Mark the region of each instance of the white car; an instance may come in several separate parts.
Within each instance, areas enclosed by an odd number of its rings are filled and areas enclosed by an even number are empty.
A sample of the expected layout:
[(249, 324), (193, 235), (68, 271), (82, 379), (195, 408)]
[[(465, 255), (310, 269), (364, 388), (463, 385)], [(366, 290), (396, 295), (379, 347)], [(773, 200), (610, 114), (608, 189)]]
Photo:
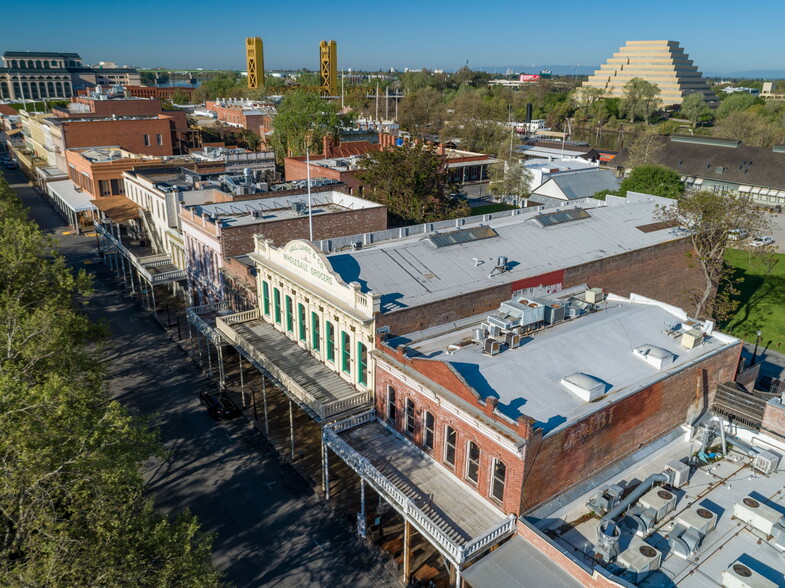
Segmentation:
[(740, 241), (746, 239), (749, 233), (744, 229), (733, 229), (728, 232), (728, 240), (733, 241)]
[(762, 247), (774, 243), (774, 239), (769, 236), (760, 236), (762, 237), (757, 237), (753, 239), (750, 243), (751, 246), (756, 247)]

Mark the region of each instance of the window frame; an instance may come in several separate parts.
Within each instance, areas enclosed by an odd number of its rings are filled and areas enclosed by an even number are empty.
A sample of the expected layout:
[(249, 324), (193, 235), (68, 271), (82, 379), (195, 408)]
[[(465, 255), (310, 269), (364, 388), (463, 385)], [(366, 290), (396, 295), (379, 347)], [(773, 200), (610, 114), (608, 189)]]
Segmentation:
[(349, 375), (351, 372), (351, 337), (348, 332), (341, 330), (341, 371)]
[[(435, 415), (429, 411), (425, 410), (423, 413), (423, 433), (422, 446), (426, 449), (431, 451), (434, 449), (435, 433)], [(428, 424), (428, 420), (429, 416), (431, 421), (429, 428)]]
[(293, 307), (293, 301), (291, 296), (285, 294), (285, 302), (284, 300), (285, 308), (285, 314), (286, 324), (285, 322), (286, 331), (290, 333), (294, 333)]
[(320, 335), (321, 337), (321, 317), (315, 311), (311, 311), (311, 349), (317, 352), (321, 350)]
[[(471, 484), (476, 486), (479, 482), (480, 465), (481, 457), (481, 451), (479, 445), (473, 441), (469, 440), (466, 447), (466, 464), (465, 479)], [(476, 460), (472, 459), (472, 448), (475, 448), (477, 456)], [(474, 480), (472, 477), (472, 470), (474, 470)]]
[(266, 280), (262, 280), (262, 292), (263, 312), (265, 316), (270, 316), (270, 306), (269, 285)]
[(281, 325), (282, 323), (281, 300), (280, 301), (281, 294), (279, 288), (273, 287), (273, 300), (274, 316), (274, 320), (276, 324)]
[[(497, 458), (494, 458), (491, 467), (491, 476), (489, 496), (494, 500), (500, 503), (503, 503), (506, 486), (506, 471), (507, 467), (505, 462)], [(497, 467), (500, 463), (503, 469), (503, 476), (500, 483), (501, 485), (501, 497), (496, 496), (496, 488), (498, 479), (497, 476)]]
[(367, 386), (368, 382), (368, 347), (362, 342), (357, 340), (357, 380), (359, 384)]
[[(457, 452), (457, 430), (453, 427), (449, 425), (445, 425), (444, 436), (444, 441), (443, 462), (451, 468), (455, 468)], [(452, 431), (452, 442), (450, 442), (450, 431)], [(450, 451), (452, 454), (451, 460), (449, 457)]]
[(307, 342), (307, 335), (306, 314), (305, 307), (302, 303), (298, 303), (297, 306), (298, 332), (298, 336), (299, 340), (303, 342)]
[(326, 357), (329, 362), (335, 363), (335, 325), (330, 321), (325, 321), (326, 350)]
[(394, 387), (390, 385), (387, 386), (386, 403), (386, 408), (387, 406), (386, 415), (387, 421), (395, 427), (397, 415), (396, 395), (396, 391)]

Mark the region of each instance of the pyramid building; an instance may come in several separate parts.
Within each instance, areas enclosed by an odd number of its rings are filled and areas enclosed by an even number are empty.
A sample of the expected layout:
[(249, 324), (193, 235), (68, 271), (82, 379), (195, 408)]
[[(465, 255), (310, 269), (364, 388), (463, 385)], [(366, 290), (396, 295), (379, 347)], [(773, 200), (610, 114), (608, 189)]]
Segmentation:
[(685, 96), (692, 93), (701, 93), (708, 105), (716, 105), (718, 101), (717, 97), (678, 42), (662, 40), (663, 41), (629, 41), (609, 58), (582, 86), (604, 89), (609, 97), (622, 97), (624, 85), (633, 78), (641, 78), (658, 86), (661, 92), (660, 97), (664, 106), (680, 104)]

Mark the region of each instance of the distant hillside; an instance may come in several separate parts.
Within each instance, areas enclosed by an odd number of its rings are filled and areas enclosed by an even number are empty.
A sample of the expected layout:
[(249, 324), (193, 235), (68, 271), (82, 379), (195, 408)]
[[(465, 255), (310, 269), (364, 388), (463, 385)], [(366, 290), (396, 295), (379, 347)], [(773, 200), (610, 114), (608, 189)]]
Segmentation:
[(785, 79), (785, 70), (747, 70), (745, 71), (738, 71), (722, 73), (712, 72), (704, 72), (704, 76), (708, 77), (725, 79), (729, 78), (750, 79), (769, 79), (773, 80), (778, 79)]
[(514, 65), (502, 66), (480, 67), (475, 69), (482, 71), (504, 75), (507, 69), (511, 69), (515, 73), (520, 73), (535, 74), (545, 69), (549, 70), (555, 75), (590, 75), (594, 73), (599, 66), (585, 65), (578, 66), (564, 65), (537, 65), (533, 66)]

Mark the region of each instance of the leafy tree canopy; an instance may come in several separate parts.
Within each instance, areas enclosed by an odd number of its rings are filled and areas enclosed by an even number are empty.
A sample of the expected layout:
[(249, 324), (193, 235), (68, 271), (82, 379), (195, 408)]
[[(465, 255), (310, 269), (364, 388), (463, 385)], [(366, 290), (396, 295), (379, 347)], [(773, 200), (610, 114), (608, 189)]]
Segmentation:
[(677, 172), (658, 165), (641, 165), (633, 169), (627, 177), (622, 180), (618, 195), (625, 196), (628, 191), (632, 191), (670, 198), (678, 198), (684, 193), (685, 187)]

